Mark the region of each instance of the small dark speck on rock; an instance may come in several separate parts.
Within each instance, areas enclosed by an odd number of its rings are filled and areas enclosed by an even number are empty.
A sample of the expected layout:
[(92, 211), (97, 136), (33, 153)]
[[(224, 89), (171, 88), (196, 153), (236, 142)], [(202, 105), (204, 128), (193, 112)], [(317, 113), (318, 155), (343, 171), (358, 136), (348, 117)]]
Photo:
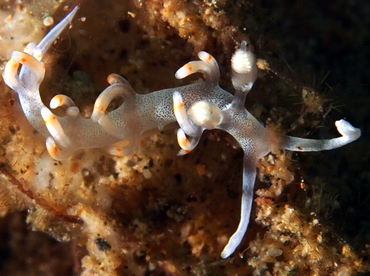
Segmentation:
[(104, 252), (109, 251), (111, 249), (111, 245), (108, 242), (101, 238), (97, 238), (95, 241), (96, 246), (97, 244), (98, 249)]

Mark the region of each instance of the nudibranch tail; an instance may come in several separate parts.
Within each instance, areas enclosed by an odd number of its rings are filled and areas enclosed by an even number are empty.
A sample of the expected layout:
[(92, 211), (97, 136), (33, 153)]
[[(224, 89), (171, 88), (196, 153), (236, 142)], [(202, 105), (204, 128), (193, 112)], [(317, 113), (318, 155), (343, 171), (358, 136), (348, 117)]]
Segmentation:
[[(38, 44), (34, 49), (38, 49), (40, 52), (43, 56), (46, 52), (58, 37), (65, 28), (70, 24), (73, 19), (79, 8), (79, 6), (76, 6), (64, 19), (51, 29), (48, 33)], [(32, 50), (31, 53), (32, 55)]]
[[(11, 58), (6, 65), (3, 72), (3, 78), (6, 84), (18, 93), (23, 110), (29, 121), (40, 133), (45, 134), (47, 133), (40, 111), (44, 106), (44, 105), (39, 94), (39, 85), (43, 80), (45, 72), (45, 67), (41, 60), (46, 51), (48, 50), (54, 41), (60, 34), (66, 26), (70, 23), (79, 8), (77, 6), (73, 11), (50, 31), (37, 45), (32, 42), (25, 47), (24, 52), (15, 51), (11, 53)], [(18, 70), (21, 64), (22, 65), (19, 71)]]
[[(36, 45), (33, 43), (28, 44), (24, 50), (24, 53), (29, 55), (40, 61), (46, 52), (61, 33), (68, 25), (74, 17), (79, 7), (77, 5), (63, 20), (50, 30), (46, 36)], [(29, 66), (22, 66), (19, 74), (19, 78), (22, 84), (26, 86), (31, 91), (38, 89), (39, 84), (43, 80), (43, 76), (40, 80), (41, 71), (38, 70), (40, 66), (43, 66), (42, 62), (37, 64), (33, 60), (32, 64), (26, 64), (21, 61), (18, 62)], [(36, 74), (36, 80), (29, 75)]]

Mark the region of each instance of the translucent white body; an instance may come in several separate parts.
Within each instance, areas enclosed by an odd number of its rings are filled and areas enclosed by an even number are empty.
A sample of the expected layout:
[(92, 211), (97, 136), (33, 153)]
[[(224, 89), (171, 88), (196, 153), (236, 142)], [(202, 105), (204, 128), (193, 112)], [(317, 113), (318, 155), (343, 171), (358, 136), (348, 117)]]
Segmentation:
[[(39, 85), (43, 81), (45, 70), (42, 57), (62, 31), (70, 23), (77, 11), (77, 6), (72, 12), (49, 32), (38, 44), (30, 43), (23, 52), (13, 51), (3, 73), (4, 82), (18, 94), (23, 112), (32, 126), (46, 138), (46, 146), (49, 153), (54, 159), (66, 159), (79, 149), (94, 148), (111, 146), (110, 153), (118, 155), (125, 155), (135, 151), (142, 136), (151, 129), (160, 129), (173, 122), (179, 122), (178, 138), (179, 144), (182, 149), (179, 154), (186, 154), (196, 146), (204, 129), (220, 129), (232, 135), (244, 151), (244, 158), (241, 213), (239, 226), (221, 254), (222, 259), (229, 257), (240, 243), (248, 227), (252, 203), (257, 161), (273, 149), (279, 148), (297, 151), (318, 151), (336, 148), (360, 138), (361, 132), (344, 120), (337, 121), (336, 126), (342, 137), (324, 140), (305, 139), (282, 135), (268, 130), (255, 119), (244, 107), (245, 98), (257, 77), (257, 71), (254, 54), (247, 49), (246, 42), (243, 42), (232, 58), (232, 81), (236, 91), (234, 96), (219, 87), (218, 82), (220, 74), (217, 62), (211, 55), (205, 52), (199, 52), (200, 61), (193, 61), (185, 65), (176, 72), (176, 78), (183, 78), (191, 74), (199, 72), (204, 74), (205, 81), (180, 87), (156, 91), (145, 95), (136, 94), (125, 79), (112, 73), (108, 78), (109, 85), (95, 101), (93, 113), (89, 119), (83, 118), (72, 99), (64, 95), (57, 95), (51, 100), (50, 109), (42, 103), (39, 91)], [(117, 109), (107, 113), (108, 104), (116, 97), (124, 97), (124, 103)], [(66, 109), (65, 116), (57, 116), (50, 110), (63, 105)], [(120, 149), (111, 145), (122, 141), (126, 142)]]

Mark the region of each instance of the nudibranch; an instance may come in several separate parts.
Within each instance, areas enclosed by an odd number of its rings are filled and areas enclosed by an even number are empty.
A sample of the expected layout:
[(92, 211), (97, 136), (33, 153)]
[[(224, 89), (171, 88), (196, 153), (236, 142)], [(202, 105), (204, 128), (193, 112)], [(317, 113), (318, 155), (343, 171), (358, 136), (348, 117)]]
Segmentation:
[[(242, 197), (240, 220), (237, 230), (231, 237), (221, 254), (221, 258), (227, 258), (232, 254), (240, 243), (248, 227), (252, 205), (257, 161), (274, 149), (285, 149), (295, 151), (315, 151), (328, 150), (343, 146), (359, 138), (362, 132), (344, 120), (336, 121), (335, 125), (341, 137), (321, 140), (298, 138), (272, 132), (259, 123), (244, 107), (245, 98), (257, 78), (257, 68), (254, 54), (250, 50), (246, 42), (242, 42), (240, 48), (236, 50), (231, 60), (232, 74), (232, 83), (235, 89), (235, 96), (224, 90), (218, 85), (220, 74), (217, 62), (211, 55), (203, 51), (198, 54), (200, 60), (190, 62), (179, 69), (174, 75), (179, 79), (198, 72), (204, 74), (204, 81), (175, 88), (165, 89), (142, 95), (136, 94), (128, 82), (122, 77), (112, 74), (108, 77), (109, 85), (96, 100), (91, 118), (83, 118), (72, 99), (64, 95), (56, 95), (49, 104), (50, 108), (44, 105), (38, 89), (44, 77), (45, 71), (43, 60), (44, 55), (63, 30), (70, 24), (78, 9), (77, 6), (37, 44), (29, 43), (23, 52), (13, 51), (3, 73), (4, 82), (17, 93), (24, 113), (31, 125), (46, 138), (46, 147), (50, 155), (57, 160), (66, 159), (76, 151), (81, 149), (107, 147), (113, 155), (128, 155), (137, 149), (139, 140), (147, 133), (156, 128), (161, 129), (170, 123), (177, 122), (180, 127), (177, 133), (178, 142), (181, 148), (180, 155), (188, 153), (195, 148), (202, 134), (205, 129), (220, 129), (232, 135), (244, 151)], [(117, 97), (123, 97), (125, 102), (113, 111), (107, 111), (109, 104)], [(50, 110), (64, 106), (65, 112), (64, 116), (57, 116)], [(113, 144), (123, 141), (120, 148)]]

